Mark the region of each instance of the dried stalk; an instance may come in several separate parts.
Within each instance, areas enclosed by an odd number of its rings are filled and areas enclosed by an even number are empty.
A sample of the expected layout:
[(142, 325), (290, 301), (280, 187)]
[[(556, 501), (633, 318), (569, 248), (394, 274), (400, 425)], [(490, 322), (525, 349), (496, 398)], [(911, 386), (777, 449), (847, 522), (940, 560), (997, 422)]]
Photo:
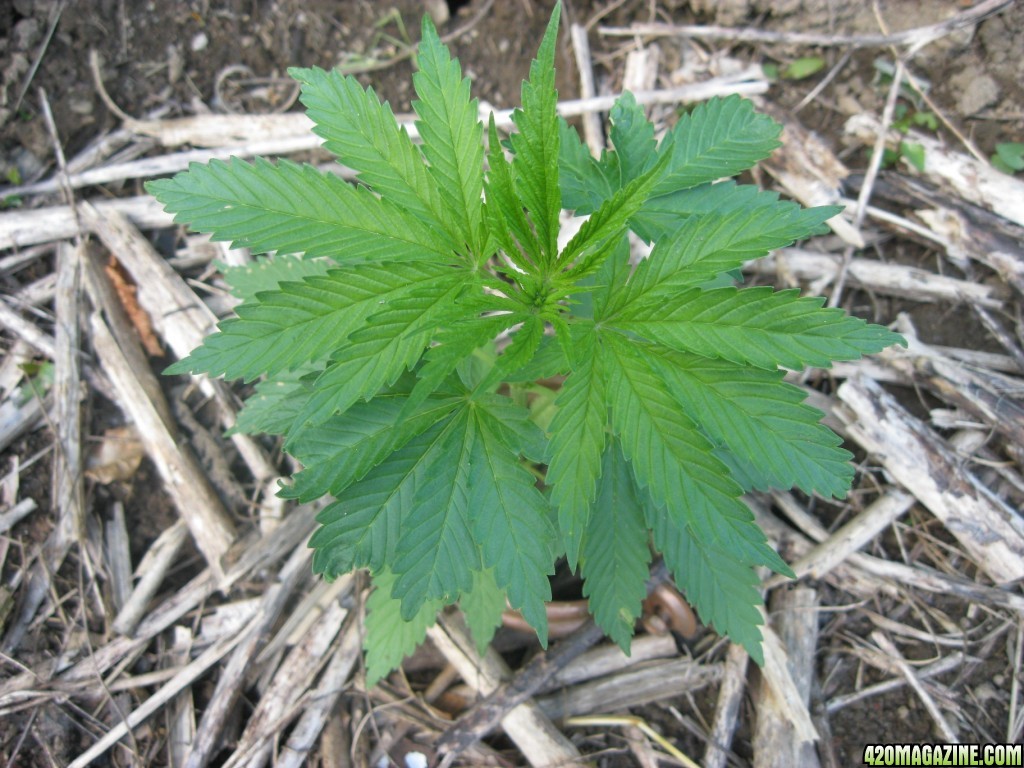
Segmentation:
[[(838, 696), (828, 701), (826, 707), (828, 713), (834, 713), (845, 707), (868, 698), (895, 690), (907, 684), (906, 680), (892, 679), (844, 695)], [(962, 665), (965, 661), (964, 654), (956, 652), (916, 671), (917, 680), (925, 680), (951, 671)]]
[[(814, 673), (814, 662), (818, 636), (817, 592), (809, 588), (799, 587), (793, 590), (776, 592), (772, 601), (772, 623), (779, 631), (796, 691), (804, 708), (808, 706)], [(788, 768), (799, 765), (803, 768), (817, 768), (819, 761), (813, 744), (797, 737), (797, 731), (781, 699), (768, 687), (762, 687), (755, 701), (757, 719), (753, 739), (755, 768)]]
[(38, 508), (37, 502), (32, 497), (27, 497), (0, 514), (0, 535), (4, 534), (11, 528)]
[[(969, 271), (971, 260), (984, 264), (998, 273), (1001, 278), (1019, 292), (1024, 293), (1024, 229), (1004, 218), (958, 197), (946, 185), (938, 186), (918, 177), (885, 172), (875, 184), (876, 196), (909, 208), (911, 215), (923, 222), (923, 226), (907, 219), (875, 208), (868, 208), (869, 215), (895, 227), (902, 232), (929, 244), (936, 243), (944, 249), (947, 257), (962, 270)], [(855, 173), (847, 181), (855, 189), (859, 182)]]
[(0, 326), (4, 327), (23, 341), (51, 360), (55, 359), (57, 355), (54, 338), (40, 330), (37, 326), (14, 311), (5, 300), (0, 299)]
[(652, 660), (675, 657), (678, 653), (676, 641), (672, 635), (643, 635), (635, 637), (632, 642), (628, 657), (616, 645), (601, 645), (586, 652), (570, 662), (552, 677), (549, 683), (538, 690), (543, 693), (619, 672)]
[[(102, 213), (86, 202), (79, 206), (83, 222), (96, 233), (132, 276), (138, 289), (138, 302), (149, 315), (157, 332), (167, 342), (177, 358), (183, 358), (201, 344), (216, 324), (216, 318), (186, 283), (155, 250), (126, 216), (111, 209)], [(278, 474), (258, 443), (248, 435), (234, 434), (232, 439), (258, 484)], [(225, 382), (198, 376), (200, 388), (217, 401), (222, 424), (226, 430), (234, 426), (237, 412), (231, 393)]]
[(726, 768), (730, 748), (738, 722), (739, 710), (746, 687), (746, 673), (750, 658), (742, 646), (732, 643), (729, 648), (723, 670), (712, 727), (705, 750), (703, 764), (705, 768)]
[(71, 540), (64, 537), (60, 528), (55, 528), (47, 538), (41, 550), (31, 562), (17, 573), (11, 587), (16, 588), (20, 587), (20, 598), (17, 613), (5, 619), (7, 626), (0, 648), (6, 654), (12, 654), (20, 645), (32, 622), (52, 590), (52, 575), (60, 567), (70, 548)]
[[(890, 142), (911, 141), (919, 144), (923, 147), (926, 160), (923, 175), (937, 184), (953, 191), (957, 197), (983, 207), (1020, 226), (1024, 226), (1024, 182), (994, 169), (988, 164), (969, 156), (952, 150), (936, 137), (910, 130), (907, 135), (886, 133)], [(866, 114), (852, 116), (847, 122), (845, 129), (846, 133), (860, 140), (874, 140), (882, 128), (873, 116)]]
[[(259, 138), (240, 145), (229, 146), (219, 145), (214, 149), (196, 149), (104, 166), (68, 175), (67, 181), (71, 188), (78, 189), (131, 179), (150, 178), (171, 174), (186, 170), (191, 163), (206, 163), (215, 159), (226, 160), (231, 157), (278, 156), (311, 151), (319, 147), (322, 140), (311, 131), (273, 139)], [(59, 182), (53, 179), (5, 190), (4, 195), (28, 195), (53, 193), (59, 189)], [(246, 116), (236, 119), (248, 121), (252, 128), (258, 128), (260, 123), (255, 116)], [(204, 120), (210, 121), (211, 117), (184, 119), (190, 121)], [(312, 124), (306, 119), (306, 124), (311, 128)], [(291, 119), (288, 124), (294, 124), (295, 120)], [(293, 118), (289, 115), (281, 117)]]
[[(0, 248), (19, 248), (71, 238), (78, 234), (79, 229), (72, 210), (67, 204), (45, 208), (0, 214)], [(173, 219), (153, 197), (145, 195), (136, 197), (99, 200), (92, 203), (99, 212), (116, 210), (126, 216), (141, 229), (153, 229), (173, 226)]]
[(172, 565), (178, 559), (178, 554), (188, 535), (188, 528), (181, 520), (163, 531), (146, 552), (137, 570), (140, 575), (139, 581), (120, 609), (112, 624), (113, 632), (126, 635), (131, 633), (141, 620), (150, 602), (158, 590)]
[[(256, 116), (246, 115), (204, 116), (167, 121), (133, 122), (132, 126), (168, 145), (192, 144), (214, 148), (190, 150), (68, 174), (66, 182), (70, 188), (75, 189), (129, 179), (151, 178), (186, 170), (191, 163), (232, 157), (279, 156), (314, 150), (320, 147), (322, 139), (311, 132), (312, 124), (304, 115), (285, 114)], [(752, 68), (741, 73), (681, 87), (639, 92), (634, 94), (639, 104), (679, 103), (705, 100), (715, 96), (733, 94), (756, 95), (768, 91), (768, 84), (759, 68)], [(566, 117), (591, 114), (608, 110), (617, 98), (618, 94), (559, 102), (558, 113)], [(8, 243), (46, 242), (33, 238), (24, 227), (0, 218), (0, 248)], [(38, 183), (4, 190), (5, 195), (51, 194), (60, 188), (61, 182), (51, 179)], [(494, 111), (496, 126), (506, 130), (513, 126), (510, 109)], [(400, 123), (413, 140), (419, 138), (415, 122), (409, 117)], [(481, 104), (481, 120), (488, 119), (492, 107)], [(72, 236), (72, 231), (52, 239)]]
[[(792, 197), (809, 207), (835, 204), (839, 201), (842, 181), (849, 175), (849, 171), (824, 142), (785, 112), (768, 103), (760, 103), (759, 108), (770, 115), (783, 126), (780, 149), (760, 164)], [(842, 216), (836, 216), (826, 222), (836, 235), (851, 247), (862, 248), (866, 245), (858, 227)]]
[[(910, 587), (934, 593), (954, 596), (967, 602), (974, 602), (990, 606), (1012, 610), (1024, 616), (1024, 597), (1010, 590), (983, 585), (965, 578), (946, 574), (926, 568), (920, 565), (913, 566), (859, 553), (850, 556), (850, 563), (860, 571), (903, 587)], [(835, 585), (843, 587), (842, 581), (838, 581)]]
[[(492, 694), (512, 672), (493, 648), (488, 648), (483, 657), (478, 656), (473, 642), (463, 624), (450, 617), (442, 616), (437, 624), (427, 632), (430, 640), (458, 670), (463, 679), (485, 696)], [(580, 753), (540, 710), (536, 703), (527, 701), (508, 711), (500, 725), (520, 749), (528, 762), (534, 766), (546, 766), (579, 760)]]
[(1019, 445), (1024, 445), (1024, 410), (1018, 397), (1024, 388), (1020, 379), (948, 359), (941, 352), (919, 340), (908, 316), (901, 314), (897, 320), (897, 327), (908, 340), (909, 348), (906, 352), (892, 350), (883, 357), (885, 362), (915, 384), (927, 388), (945, 400), (966, 411)]
[(674, 36), (737, 42), (756, 42), (819, 47), (848, 47), (853, 48), (899, 46), (914, 51), (959, 29), (972, 26), (1012, 5), (1013, 0), (986, 0), (977, 5), (946, 20), (935, 24), (906, 30), (890, 34), (868, 35), (853, 35), (786, 32), (778, 32), (755, 27), (733, 28), (709, 25), (675, 25), (658, 23), (634, 24), (629, 27), (599, 27), (599, 33), (610, 36)]
[(597, 712), (611, 712), (670, 698), (697, 690), (720, 681), (724, 665), (699, 663), (691, 659), (678, 658), (635, 669), (630, 669), (602, 679), (571, 687), (538, 699), (537, 703), (547, 716), (555, 720)]
[(198, 658), (183, 669), (122, 721), (117, 724), (94, 744), (69, 764), (68, 768), (84, 768), (102, 755), (130, 732), (168, 704), (181, 692), (189, 688), (194, 682), (222, 659), (239, 642), (241, 635), (226, 637), (204, 651)]
[(844, 383), (838, 391), (839, 398), (853, 411), (838, 414), (847, 421), (847, 433), (867, 450), (876, 456), (893, 478), (910, 491), (941, 520), (981, 568), (998, 583), (1024, 578), (1024, 539), (1008, 519), (1017, 514), (992, 494), (969, 472), (951, 449), (925, 425), (911, 415), (875, 382), (861, 378), (853, 378)]
[[(10, 321), (15, 321), (31, 338), (21, 337), (37, 348), (44, 338), (55, 362), (52, 421), (55, 434), (56, 448), (52, 471), (53, 501), (57, 515), (56, 526), (48, 537), (38, 557), (26, 569), (18, 612), (10, 622), (3, 640), (3, 649), (9, 653), (18, 647), (50, 590), (52, 577), (60, 568), (73, 544), (85, 542), (85, 510), (82, 459), (80, 400), (80, 367), (79, 354), (80, 338), (78, 292), (81, 249), (65, 243), (58, 251), (58, 284), (55, 337), (52, 342), (31, 324), (12, 311)], [(0, 302), (0, 307), (7, 311), (6, 303)]]
[[(1011, 590), (980, 584), (962, 577), (941, 573), (918, 564), (912, 566), (857, 552), (848, 555), (846, 560), (825, 574), (825, 579), (835, 587), (863, 598), (872, 599), (881, 591), (897, 598), (901, 589), (909, 588), (953, 596), (969, 602), (976, 602), (1024, 613), (1024, 597)], [(772, 515), (756, 502), (751, 505), (758, 523), (802, 559), (810, 550), (810, 543)], [(796, 524), (807, 536), (818, 542), (825, 542), (829, 537), (828, 533), (813, 516), (807, 513), (791, 494), (775, 492), (771, 495), (792, 522)], [(775, 584), (774, 578), (766, 584)]]
[[(962, 280), (903, 265), (891, 264), (864, 258), (854, 258), (846, 266), (846, 278), (848, 283), (876, 294), (900, 296), (922, 302), (970, 302), (993, 308), (1000, 308), (1004, 305), (999, 288), (984, 283)], [(785, 248), (767, 257), (744, 264), (744, 271), (760, 275), (776, 275), (800, 280), (825, 283), (836, 281), (843, 267), (843, 259), (837, 256), (794, 248)]]
[(242, 765), (261, 768), (272, 755), (273, 743), (284, 726), (288, 724), (297, 711), (299, 698), (307, 691), (314, 677), (339, 644), (336, 640), (348, 611), (335, 601), (327, 608), (302, 639), (291, 651), (277, 670), (246, 725), (245, 729), (232, 754), (224, 764), (225, 768), (237, 768)]
[[(515, 678), (464, 715), (445, 734), (437, 745), (438, 751), (448, 755), (447, 760), (480, 739), (496, 726), (511, 709), (526, 701), (545, 685), (556, 673), (604, 636), (603, 631), (590, 619), (557, 645), (553, 651), (535, 657), (523, 668), (516, 673)], [(668, 578), (668, 571), (663, 561), (659, 560), (652, 567), (646, 586), (648, 594)]]
[[(185, 758), (193, 742), (196, 727), (194, 702), (191, 689), (186, 687), (171, 703), (167, 716), (167, 735), (170, 768), (181, 768), (184, 764)], [(194, 639), (189, 628), (179, 625), (174, 627), (172, 645), (162, 662), (169, 667), (185, 668), (189, 659)]]
[[(57, 446), (53, 463), (54, 506), (57, 512), (57, 523), (61, 539), (67, 542), (85, 542), (85, 502), (82, 469), (81, 417), (79, 404), (81, 396), (79, 358), (80, 337), (79, 314), (79, 288), (82, 249), (63, 242), (58, 249), (55, 338), (54, 336), (55, 360), (53, 394), (54, 402), (53, 415)], [(53, 563), (54, 571), (60, 565)]]
[(798, 687), (791, 672), (789, 655), (779, 636), (772, 628), (762, 608), (764, 623), (761, 629), (763, 638), (762, 647), (764, 655), (764, 665), (761, 670), (764, 683), (768, 688), (773, 702), (779, 708), (781, 718), (793, 728), (791, 737), (794, 744), (800, 744), (817, 741), (819, 737), (809, 712), (806, 701)]
[(0, 450), (6, 450), (8, 446), (27, 432), (35, 428), (44, 421), (44, 412), (48, 409), (52, 399), (48, 397), (45, 405), (38, 397), (33, 396), (19, 406), (11, 398), (0, 405)]
[(342, 629), (341, 640), (323, 673), (316, 689), (311, 692), (310, 701), (299, 721), (292, 730), (285, 746), (281, 748), (274, 763), (276, 768), (300, 768), (306, 761), (312, 748), (327, 724), (331, 713), (338, 701), (346, 683), (361, 658), (362, 638), (358, 630), (360, 622), (350, 615), (349, 626)]
[(104, 525), (104, 553), (106, 570), (110, 577), (110, 589), (112, 608), (120, 613), (131, 598), (132, 590), (132, 574), (130, 544), (123, 503), (116, 500), (112, 505), (111, 520)]
[(184, 764), (188, 768), (206, 765), (219, 745), (223, 730), (253, 672), (252, 662), (265, 645), (273, 628), (294, 592), (308, 574), (311, 552), (303, 542), (294, 552), (279, 572), (275, 581), (264, 590), (259, 606), (249, 624), (248, 630), (222, 671), (210, 700), (204, 709), (191, 749)]
[[(155, 637), (209, 598), (219, 589), (227, 589), (257, 569), (270, 567), (282, 557), (307, 540), (313, 529), (315, 516), (319, 508), (314, 505), (302, 505), (290, 513), (287, 524), (272, 535), (262, 536), (252, 535), (241, 540), (226, 560), (230, 562), (222, 579), (217, 577), (211, 567), (206, 569), (152, 610), (138, 625), (132, 637), (118, 636), (59, 674), (58, 684), (63, 695), (76, 690), (94, 690), (97, 674), (102, 675), (131, 659)], [(21, 699), (30, 691), (55, 675), (59, 664), (67, 663), (64, 658), (57, 658), (30, 671), (15, 675), (0, 683), (0, 711)]]
[[(97, 312), (90, 317), (94, 348), (118, 395), (118, 403), (137, 427), (148, 454), (154, 462), (179, 512), (189, 526), (198, 546), (214, 570), (222, 574), (220, 560), (235, 537), (234, 525), (194, 458), (179, 444), (168, 409), (155, 378), (150, 372), (144, 355), (127, 327), (119, 331), (117, 341), (107, 324)], [(89, 281), (94, 300), (100, 302), (114, 326), (126, 326), (128, 321), (121, 316), (120, 307), (108, 300), (106, 291), (98, 288), (103, 279), (92, 269)]]
[[(898, 491), (891, 491), (881, 497), (844, 525), (827, 539), (814, 547), (793, 563), (792, 567), (798, 578), (808, 575), (818, 580), (863, 547), (904, 514), (915, 502), (914, 496)], [(768, 585), (772, 586), (781, 583), (772, 578)]]
[(937, 726), (944, 742), (959, 745), (960, 741), (955, 731), (942, 714), (934, 700), (924, 687), (901, 653), (892, 641), (879, 630), (874, 630), (871, 634), (871, 639), (898, 668), (921, 701)]
[[(586, 29), (578, 24), (571, 24), (570, 29), (570, 36), (580, 81), (580, 96), (585, 100), (597, 95), (594, 78), (590, 47)], [(582, 123), (585, 142), (593, 156), (599, 157), (605, 145), (600, 117), (597, 112), (586, 112), (582, 118)]]

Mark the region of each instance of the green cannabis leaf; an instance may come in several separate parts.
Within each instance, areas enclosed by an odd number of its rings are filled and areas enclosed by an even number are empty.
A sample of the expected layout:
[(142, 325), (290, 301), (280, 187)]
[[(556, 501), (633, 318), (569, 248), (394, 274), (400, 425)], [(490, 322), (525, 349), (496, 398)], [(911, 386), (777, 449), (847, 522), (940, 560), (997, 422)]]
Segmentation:
[[(368, 567), (377, 586), (368, 601), (367, 671), (371, 686), (413, 651), (444, 606), (460, 604), (480, 649), (487, 645), (507, 604), (522, 613), (546, 644), (549, 577), (561, 555), (582, 575), (593, 617), (628, 652), (655, 549), (702, 617), (762, 661), (757, 566), (790, 575), (740, 498), (749, 488), (791, 488), (841, 498), (854, 477), (849, 454), (781, 371), (859, 358), (903, 339), (794, 291), (734, 287), (728, 277), (746, 262), (821, 230), (836, 207), (805, 209), (751, 186), (719, 181), (749, 168), (777, 148), (780, 127), (738, 96), (713, 100), (686, 113), (659, 143), (642, 109), (628, 92), (610, 110), (610, 147), (595, 159), (556, 111), (554, 60), (561, 6), (556, 6), (513, 117), (515, 130), (503, 145), (492, 114), (485, 135), (470, 85), (428, 19), (424, 20), (414, 83), (417, 144), (372, 90), (337, 72), (295, 68), (303, 102), (325, 147), (358, 176), (357, 185), (324, 171), (286, 161), (215, 161), (147, 186), (168, 210), (196, 230), (270, 256), (224, 274), (242, 303), (211, 337), (167, 373), (203, 373), (258, 381), (234, 429), (283, 435), (285, 449), (303, 465), (282, 495), (304, 501), (331, 496), (312, 540), (315, 570), (326, 578)], [(559, 216), (565, 207), (589, 218), (564, 249), (558, 247)], [(629, 233), (654, 245), (648, 259), (630, 264)]]

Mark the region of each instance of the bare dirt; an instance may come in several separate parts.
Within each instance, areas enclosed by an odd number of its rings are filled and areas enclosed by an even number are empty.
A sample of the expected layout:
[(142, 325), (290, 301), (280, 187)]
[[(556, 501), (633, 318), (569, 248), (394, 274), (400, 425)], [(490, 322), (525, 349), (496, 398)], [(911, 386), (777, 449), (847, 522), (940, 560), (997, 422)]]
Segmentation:
[[(79, 0), (0, 0), (0, 174), (13, 184), (47, 177), (54, 171), (54, 142), (43, 122), (43, 93), (53, 113), (59, 140), (70, 158), (123, 123), (99, 95), (96, 74), (113, 103), (130, 117), (172, 117), (248, 108), (274, 111), (288, 105), (292, 92), (285, 73), (289, 66), (364, 67), (359, 77), (401, 112), (410, 110), (412, 65), (407, 53), (419, 37), (418, 22), (425, 4), (417, 0), (397, 0), (384, 4), (359, 0)], [(967, 6), (952, 0), (889, 0), (876, 5), (862, 0), (630, 0), (613, 3), (575, 0), (565, 3), (570, 22), (596, 21), (590, 35), (599, 90), (613, 92), (621, 88), (625, 54), (638, 44), (633, 39), (599, 35), (597, 25), (622, 26), (635, 22), (706, 23), (786, 31), (876, 35), (881, 23), (891, 32), (938, 22)], [(1024, 141), (1024, 10), (1019, 2), (970, 31), (958, 32), (920, 50), (909, 63), (912, 73), (927, 85), (937, 111), (988, 156), (999, 142)], [(841, 64), (846, 48), (661, 38), (662, 83), (673, 84), (688, 71), (709, 71), (722, 56), (783, 67), (799, 57), (818, 56), (825, 62), (820, 74), (802, 80), (779, 80), (767, 98), (791, 111), (832, 67), (842, 64), (834, 81), (798, 113), (801, 123), (814, 129), (853, 169), (863, 169), (868, 157), (863, 149), (844, 150), (843, 125), (849, 116), (864, 112), (880, 115), (888, 88), (883, 75), (894, 54), (883, 47), (856, 50)], [(513, 107), (553, 3), (549, 0), (447, 2), (452, 17), (439, 25), (442, 35), (470, 27), (450, 43), (480, 98), (500, 107)], [(985, 653), (1011, 640), (997, 617), (985, 618), (966, 603), (951, 603), (916, 594), (900, 607), (880, 596), (872, 609), (910, 621), (916, 614), (970, 628), (976, 662), (940, 678), (957, 699), (946, 703), (967, 741), (1003, 741), (1011, 688), (1004, 663), (987, 663)], [(832, 714), (830, 752), (843, 765), (859, 764), (866, 742), (929, 742), (939, 738), (918, 698), (905, 687), (846, 707)], [(817, 703), (883, 678), (850, 652), (872, 627), (871, 622), (844, 614), (849, 595), (831, 594), (821, 620), (824, 642), (819, 645)], [(48, 759), (36, 745), (22, 750), (13, 765), (64, 764), (95, 737), (71, 722), (89, 718), (57, 704), (41, 709), (44, 715), (15, 714), (0, 724), (0, 762), (18, 752), (26, 734), (32, 746), (51, 740)], [(144, 462), (141, 472), (111, 488), (94, 488), (91, 502), (102, 516), (118, 500), (127, 503), (135, 556), (166, 526), (170, 509), (153, 468)], [(926, 342), (998, 350), (968, 309), (947, 306), (915, 308), (915, 321)], [(658, 705), (645, 708), (644, 717), (693, 756), (704, 748), (693, 727), (711, 717), (714, 699), (688, 698), (670, 703), (683, 718)], [(2, 583), (9, 583), (50, 529), (42, 512), (10, 530)], [(589, 733), (578, 738), (590, 749), (610, 750), (601, 765), (632, 765), (619, 736)], [(920, 244), (904, 241), (887, 245), (886, 258), (905, 263), (933, 263), (936, 255)], [(48, 513), (48, 461), (22, 479), (22, 493), (32, 494)], [(560, 54), (560, 96), (578, 96), (575, 62), (566, 42)], [(0, 276), (3, 293), (10, 293), (53, 268), (49, 262)], [(5, 473), (13, 456), (33, 456), (45, 442), (38, 433), (13, 444), (0, 459)], [(20, 663), (30, 664), (60, 652), (60, 641), (23, 648)], [(120, 418), (111, 409), (97, 408), (88, 427), (94, 437)], [(908, 658), (929, 658), (937, 651), (926, 642), (908, 643), (901, 648)], [(749, 730), (740, 730), (734, 749), (741, 765), (750, 759)], [(890, 320), (901, 307), (855, 299)], [(840, 524), (841, 509), (818, 506), (824, 525)], [(142, 193), (135, 182), (107, 187), (104, 194)], [(904, 548), (908, 542), (884, 541), (873, 545), (879, 554)], [(234, 89), (237, 79), (256, 79), (240, 102)], [(903, 392), (901, 397), (911, 409), (924, 410), (917, 393)], [(76, 580), (78, 564), (68, 564), (60, 577)], [(953, 143), (957, 141), (940, 119), (936, 132)], [(932, 107), (906, 101), (909, 110), (933, 112)], [(15, 668), (2, 659), (0, 679)], [(189, 576), (190, 557), (184, 558), (181, 579)], [(164, 753), (152, 756), (152, 765), (164, 764)], [(90, 52), (99, 54), (95, 71), (90, 66)]]

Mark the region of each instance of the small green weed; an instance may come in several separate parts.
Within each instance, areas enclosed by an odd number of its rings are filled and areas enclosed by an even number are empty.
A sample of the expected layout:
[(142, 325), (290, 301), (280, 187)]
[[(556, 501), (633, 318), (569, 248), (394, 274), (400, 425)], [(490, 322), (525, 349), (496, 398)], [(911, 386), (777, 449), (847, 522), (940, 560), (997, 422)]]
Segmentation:
[(996, 152), (991, 157), (991, 162), (994, 167), (1003, 172), (1011, 175), (1017, 172), (1024, 170), (1024, 143), (1016, 142), (996, 144)]

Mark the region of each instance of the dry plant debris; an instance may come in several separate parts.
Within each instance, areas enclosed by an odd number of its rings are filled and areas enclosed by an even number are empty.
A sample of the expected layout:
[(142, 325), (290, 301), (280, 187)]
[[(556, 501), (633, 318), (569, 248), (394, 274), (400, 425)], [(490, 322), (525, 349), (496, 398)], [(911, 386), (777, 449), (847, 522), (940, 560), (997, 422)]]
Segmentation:
[[(329, 586), (313, 581), (307, 545), (316, 509), (284, 506), (272, 494), (285, 467), (278, 446), (223, 432), (234, 424), (238, 399), (225, 383), (197, 380), (184, 392), (153, 375), (157, 350), (186, 355), (231, 304), (211, 262), (245, 263), (248, 257), (192, 236), (166, 237), (169, 217), (133, 184), (214, 157), (310, 153), (318, 143), (301, 114), (159, 116), (150, 104), (51, 175), (8, 179), (20, 205), (0, 213), (0, 324), (4, 354), (0, 364), (0, 764), (377, 765), (415, 753), (454, 764), (841, 765), (860, 760), (857, 744), (885, 740), (1020, 742), (1024, 736), (1024, 519), (1024, 328), (1024, 181), (993, 170), (976, 147), (951, 132), (894, 129), (896, 108), (916, 86), (895, 77), (835, 135), (823, 135), (807, 114), (823, 99), (866, 98), (838, 85), (861, 49), (896, 58), (919, 86), (929, 46), (964, 46), (1022, 12), (1013, 2), (985, 0), (945, 18), (889, 30), (878, 23), (803, 34), (746, 24), (753, 2), (724, 3), (714, 25), (692, 24), (684, 2), (577, 3), (573, 42), (582, 99), (562, 103), (563, 114), (589, 116), (608, 108), (625, 75), (655, 119), (671, 121), (676, 105), (726, 91), (754, 95), (786, 125), (786, 142), (758, 179), (807, 204), (844, 202), (849, 211), (826, 236), (778, 252), (747, 272), (745, 280), (804, 288), (913, 339), (910, 347), (800, 378), (861, 462), (855, 490), (843, 505), (782, 492), (750, 499), (762, 523), (800, 578), (766, 580), (772, 629), (765, 671), (757, 675), (743, 652), (703, 630), (685, 641), (670, 634), (639, 636), (628, 659), (585, 624), (542, 655), (511, 630), (481, 659), (456, 614), (431, 629), (431, 645), (373, 691), (363, 690), (360, 648), (365, 585), (358, 574)], [(5, 119), (32, 98), (72, 11), (59, 4), (10, 31), (0, 99)], [(756, 64), (763, 59), (822, 55), (836, 51), (825, 85), (795, 114), (772, 106), (793, 83), (767, 81)], [(475, 2), (448, 22), (456, 41), (516, 12), (529, 24), (528, 3)], [(382, 74), (408, 57), (399, 30), (386, 19), (361, 63)], [(872, 166), (866, 148), (922, 146), (925, 168)], [(84, 79), (75, 109), (82, 116), (95, 85)], [(185, 81), (170, 57), (169, 93)], [(310, 22), (302, 29), (315, 40), (330, 33)], [(104, 265), (115, 257), (123, 270), (115, 280)], [(57, 151), (46, 133), (37, 154)], [(966, 116), (942, 114), (956, 128)]]

